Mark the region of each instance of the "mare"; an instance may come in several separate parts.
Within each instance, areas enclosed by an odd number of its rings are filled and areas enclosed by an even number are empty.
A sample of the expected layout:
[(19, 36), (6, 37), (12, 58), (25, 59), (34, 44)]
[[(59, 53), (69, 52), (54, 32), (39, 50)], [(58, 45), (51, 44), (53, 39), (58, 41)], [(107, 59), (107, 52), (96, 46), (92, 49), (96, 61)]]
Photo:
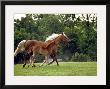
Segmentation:
[[(24, 40), (19, 43), (17, 49), (15, 51), (14, 57), (15, 56), (20, 52), (25, 50), (28, 54), (32, 53), (32, 56), (30, 57), (31, 63), (29, 63), (33, 65), (33, 67), (35, 67), (34, 60), (35, 62), (35, 57), (37, 54), (41, 54), (45, 56), (45, 60), (44, 61), (41, 65), (41, 66), (45, 63), (49, 64), (48, 65), (53, 63), (55, 60), (58, 66), (59, 65), (56, 57), (57, 50), (58, 46), (62, 41), (67, 43), (68, 42), (71, 40), (64, 34), (64, 32), (61, 34), (55, 34), (55, 33), (48, 37), (45, 41), (46, 42), (35, 40)], [(50, 55), (53, 59), (53, 61), (49, 63), (48, 62), (48, 58)]]

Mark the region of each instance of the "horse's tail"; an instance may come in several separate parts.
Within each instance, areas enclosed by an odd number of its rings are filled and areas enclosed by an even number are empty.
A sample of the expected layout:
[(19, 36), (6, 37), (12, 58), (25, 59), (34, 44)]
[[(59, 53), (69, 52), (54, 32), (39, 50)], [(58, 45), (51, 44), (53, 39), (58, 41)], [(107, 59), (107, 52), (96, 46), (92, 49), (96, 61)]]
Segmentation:
[(19, 53), (25, 50), (25, 45), (27, 41), (28, 40), (22, 40), (18, 45), (15, 51), (14, 56), (15, 56)]

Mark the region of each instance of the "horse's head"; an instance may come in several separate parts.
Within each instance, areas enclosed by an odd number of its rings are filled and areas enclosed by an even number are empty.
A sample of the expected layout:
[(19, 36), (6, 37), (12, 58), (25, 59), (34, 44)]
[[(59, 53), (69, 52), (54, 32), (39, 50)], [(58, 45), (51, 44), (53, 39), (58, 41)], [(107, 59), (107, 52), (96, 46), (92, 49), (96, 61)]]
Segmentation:
[(61, 34), (55, 34), (55, 33), (48, 37), (45, 42), (51, 41), (55, 41), (56, 44), (60, 43), (62, 41), (66, 43), (70, 42), (70, 40), (64, 33), (64, 32)]
[(26, 41), (27, 40), (22, 40), (18, 45), (14, 53), (14, 57), (15, 56), (19, 53), (25, 50), (24, 45)]
[(61, 34), (61, 39), (62, 41), (67, 43), (70, 42), (70, 39), (66, 36), (64, 32)]

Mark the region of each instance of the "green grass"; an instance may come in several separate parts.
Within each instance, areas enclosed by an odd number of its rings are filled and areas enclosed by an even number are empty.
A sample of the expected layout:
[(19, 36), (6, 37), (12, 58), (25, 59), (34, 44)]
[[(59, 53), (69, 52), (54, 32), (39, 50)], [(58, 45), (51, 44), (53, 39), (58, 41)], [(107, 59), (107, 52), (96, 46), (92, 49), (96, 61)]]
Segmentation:
[[(56, 63), (54, 63), (51, 65), (49, 65), (45, 66), (45, 65), (41, 67), (36, 67), (34, 68), (30, 66), (28, 69), (27, 65), (25, 68), (22, 68), (22, 64), (20, 64), (14, 65), (14, 75), (17, 76), (96, 76), (97, 74), (97, 62), (59, 62), (60, 66), (57, 66)], [(40, 65), (40, 63), (36, 63), (36, 65)]]

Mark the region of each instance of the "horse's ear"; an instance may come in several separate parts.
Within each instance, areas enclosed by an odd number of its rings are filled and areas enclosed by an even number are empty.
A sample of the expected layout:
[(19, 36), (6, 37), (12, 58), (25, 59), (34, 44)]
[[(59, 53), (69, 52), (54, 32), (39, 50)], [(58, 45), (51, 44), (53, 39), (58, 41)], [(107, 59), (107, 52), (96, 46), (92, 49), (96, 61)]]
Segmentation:
[(62, 32), (62, 35), (64, 35), (64, 32)]

